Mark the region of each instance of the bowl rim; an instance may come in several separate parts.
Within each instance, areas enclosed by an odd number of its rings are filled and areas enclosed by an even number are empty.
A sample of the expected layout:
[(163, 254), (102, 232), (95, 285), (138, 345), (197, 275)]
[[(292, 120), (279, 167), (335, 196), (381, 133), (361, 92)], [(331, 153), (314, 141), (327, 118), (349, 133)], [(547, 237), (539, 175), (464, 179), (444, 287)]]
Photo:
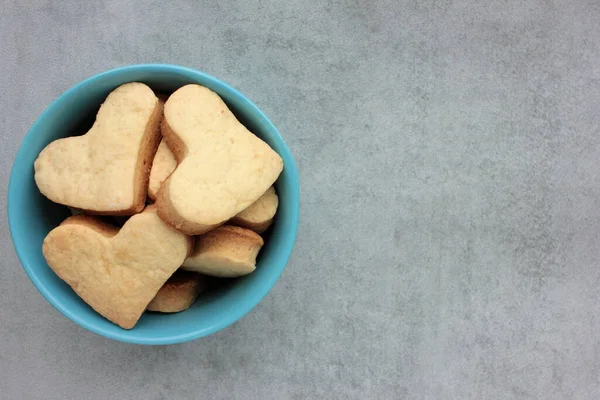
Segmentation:
[[(160, 345), (182, 343), (210, 335), (227, 327), (242, 318), (260, 302), (273, 287), (286, 266), (294, 246), (298, 228), (300, 195), (298, 171), (292, 154), (285, 141), (269, 118), (247, 97), (235, 88), (221, 80), (202, 71), (174, 64), (133, 64), (106, 70), (82, 80), (65, 91), (52, 101), (36, 119), (23, 138), (14, 159), (9, 180), (7, 202), (8, 223), (14, 249), (25, 272), (36, 288), (49, 303), (61, 313), (75, 323), (94, 333), (107, 338), (128, 343), (147, 345)], [(63, 307), (52, 292), (36, 274), (27, 254), (17, 246), (15, 227), (19, 224), (14, 205), (18, 203), (15, 187), (18, 179), (16, 170), (24, 163), (25, 149), (44, 120), (53, 114), (65, 99), (75, 95), (87, 86), (110, 75), (126, 73), (133, 70), (144, 72), (159, 72), (181, 73), (194, 76), (205, 82), (209, 82), (220, 91), (227, 91), (247, 107), (265, 124), (265, 128), (273, 133), (278, 144), (287, 154), (284, 168), (291, 179), (289, 179), (292, 194), (289, 200), (291, 204), (291, 223), (283, 244), (278, 251), (285, 251), (285, 261), (276, 273), (270, 275), (264, 280), (256, 294), (245, 301), (233, 312), (228, 314), (211, 326), (176, 335), (167, 335), (149, 338), (135, 335), (135, 329), (111, 331), (98, 326), (81, 315)]]

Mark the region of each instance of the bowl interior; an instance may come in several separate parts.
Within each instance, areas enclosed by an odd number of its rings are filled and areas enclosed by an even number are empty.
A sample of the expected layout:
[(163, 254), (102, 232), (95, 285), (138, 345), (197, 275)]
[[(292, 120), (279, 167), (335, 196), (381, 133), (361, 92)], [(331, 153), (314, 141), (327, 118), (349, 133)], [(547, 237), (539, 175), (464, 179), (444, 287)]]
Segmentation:
[[(298, 224), (299, 188), (297, 171), (291, 153), (273, 125), (261, 111), (244, 96), (226, 84), (204, 73), (182, 67), (167, 65), (140, 65), (125, 67), (99, 74), (80, 83), (67, 91), (51, 104), (34, 124), (24, 139), (13, 166), (9, 187), (8, 210), (10, 228), (15, 248), (25, 270), (35, 285), (45, 298), (67, 317), (91, 331), (116, 340), (144, 344), (165, 344), (181, 342), (208, 335), (236, 321), (258, 303), (275, 283), (284, 268), (292, 249)], [(100, 316), (76, 295), (48, 266), (41, 252), (42, 243), (46, 234), (70, 214), (67, 208), (53, 203), (40, 194), (33, 178), (33, 163), (40, 151), (50, 142), (59, 138), (85, 133), (94, 120), (96, 112), (108, 94), (120, 85), (132, 81), (144, 82), (158, 92), (170, 93), (185, 84), (196, 83), (206, 86), (220, 95), (242, 123), (271, 146), (284, 159), (284, 169), (275, 185), (280, 201), (276, 218), (258, 258), (256, 271), (248, 276), (233, 280), (223, 280), (219, 287), (201, 296), (189, 310), (175, 314), (145, 313), (133, 330), (124, 330)]]

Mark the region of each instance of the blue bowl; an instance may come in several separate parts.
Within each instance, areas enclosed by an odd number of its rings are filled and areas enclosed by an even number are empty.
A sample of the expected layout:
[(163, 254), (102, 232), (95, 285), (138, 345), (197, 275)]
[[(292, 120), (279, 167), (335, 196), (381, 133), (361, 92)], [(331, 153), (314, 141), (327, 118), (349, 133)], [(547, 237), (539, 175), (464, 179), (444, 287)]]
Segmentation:
[[(150, 64), (127, 66), (101, 73), (79, 83), (58, 97), (40, 116), (26, 135), (18, 152), (11, 173), (8, 195), (8, 216), (13, 243), (25, 271), (40, 293), (65, 316), (86, 329), (111, 339), (138, 344), (170, 344), (183, 342), (206, 336), (222, 329), (244, 316), (263, 298), (274, 285), (285, 266), (292, 251), (298, 225), (299, 203), (299, 179), (294, 160), (286, 144), (274, 126), (261, 110), (242, 94), (227, 84), (207, 74), (192, 69), (171, 65)], [(125, 330), (103, 318), (78, 297), (67, 284), (57, 277), (47, 264), (42, 254), (42, 242), (47, 233), (69, 215), (67, 208), (53, 203), (40, 194), (34, 180), (33, 163), (40, 151), (51, 142), (61, 137), (84, 133), (91, 124), (99, 107), (110, 92), (120, 85), (133, 81), (144, 82), (156, 91), (169, 93), (186, 84), (195, 83), (205, 86), (219, 94), (242, 123), (271, 146), (284, 160), (284, 169), (275, 185), (279, 196), (279, 207), (273, 227), (269, 231), (258, 259), (255, 272), (245, 277), (226, 282), (218, 288), (200, 297), (190, 309), (176, 314), (145, 313), (133, 330)]]

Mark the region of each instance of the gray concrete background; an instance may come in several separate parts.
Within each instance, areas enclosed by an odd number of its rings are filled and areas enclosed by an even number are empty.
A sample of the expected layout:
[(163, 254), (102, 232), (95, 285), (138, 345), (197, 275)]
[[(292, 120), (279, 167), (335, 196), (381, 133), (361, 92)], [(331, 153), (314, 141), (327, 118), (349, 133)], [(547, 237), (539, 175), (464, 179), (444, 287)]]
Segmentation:
[(319, 0), (205, 1), (0, 1), (0, 156), (1, 202), (5, 208), (9, 169), (24, 134), (43, 109), (66, 88), (95, 73), (129, 63), (164, 62), (186, 65), (216, 75), (248, 94), (278, 126), (296, 157), (302, 182), (301, 220), (295, 252), (279, 282), (261, 304), (237, 324), (209, 338), (182, 345), (150, 348), (111, 342), (75, 326), (44, 301), (22, 271), (12, 248), (4, 210), (0, 215), (0, 399), (599, 399), (600, 391), (600, 3), (596, 1), (437, 1), (323, 1)]

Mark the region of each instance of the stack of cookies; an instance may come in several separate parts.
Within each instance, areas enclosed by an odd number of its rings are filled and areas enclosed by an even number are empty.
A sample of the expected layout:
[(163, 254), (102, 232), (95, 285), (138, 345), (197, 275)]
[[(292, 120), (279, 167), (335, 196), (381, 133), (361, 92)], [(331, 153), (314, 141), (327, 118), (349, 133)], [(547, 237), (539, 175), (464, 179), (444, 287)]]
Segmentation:
[[(185, 85), (164, 100), (143, 83), (128, 83), (111, 92), (98, 111), (95, 123), (85, 135), (56, 140), (43, 149), (34, 163), (35, 180), (41, 193), (51, 200), (78, 211), (46, 235), (42, 249), (49, 266), (91, 307), (110, 321), (126, 329), (133, 328), (144, 311), (178, 312), (190, 307), (209, 282), (207, 276), (233, 278), (252, 273), (256, 266), (256, 258), (264, 243), (261, 235), (272, 223), (278, 207), (278, 198), (273, 186), (283, 168), (282, 159), (277, 153), (240, 123), (217, 94), (199, 85)], [(121, 227), (113, 223), (106, 216), (118, 217), (124, 220)]]

